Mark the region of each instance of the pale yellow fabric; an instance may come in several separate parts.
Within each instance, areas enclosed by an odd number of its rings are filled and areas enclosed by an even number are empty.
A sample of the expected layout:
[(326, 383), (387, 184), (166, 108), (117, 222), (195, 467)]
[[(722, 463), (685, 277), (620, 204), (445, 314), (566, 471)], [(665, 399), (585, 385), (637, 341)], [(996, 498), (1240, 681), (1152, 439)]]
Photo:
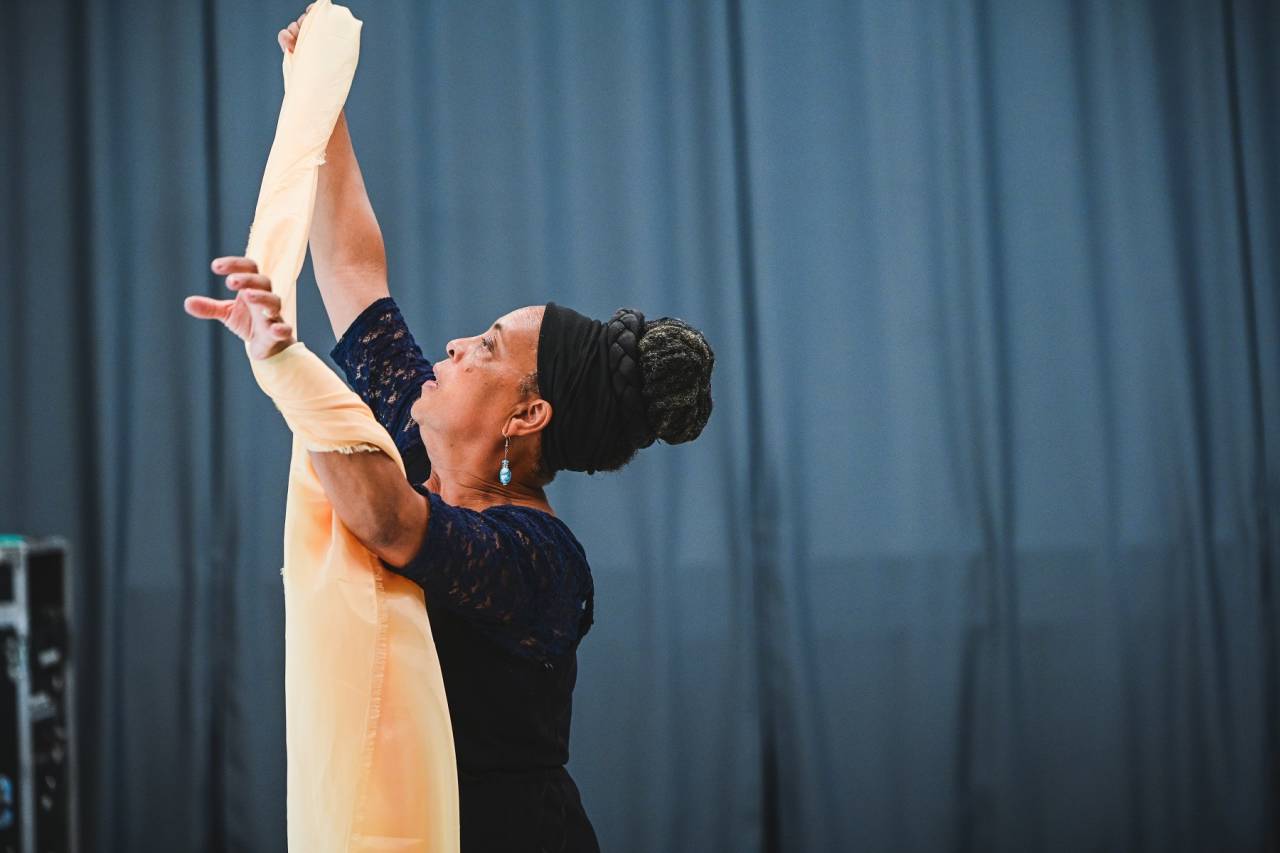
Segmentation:
[[(287, 781), (288, 843), (294, 853), (401, 851), (448, 853), (458, 850), (457, 776), (450, 721), (443, 683), (420, 588), (385, 569), (338, 520), (325, 496), (306, 451), (382, 450), (404, 468), (394, 444), (366, 406), (321, 360), (299, 342), (270, 359), (251, 362), (256, 380), (281, 411), (295, 436), (290, 467), (284, 539)], [(286, 90), (245, 256), (255, 259), (283, 300), (283, 315), (296, 327), (295, 285), (305, 254), (322, 154), (349, 90), (358, 59), (360, 24), (345, 7), (319, 0), (304, 19), (294, 52), (285, 59)]]

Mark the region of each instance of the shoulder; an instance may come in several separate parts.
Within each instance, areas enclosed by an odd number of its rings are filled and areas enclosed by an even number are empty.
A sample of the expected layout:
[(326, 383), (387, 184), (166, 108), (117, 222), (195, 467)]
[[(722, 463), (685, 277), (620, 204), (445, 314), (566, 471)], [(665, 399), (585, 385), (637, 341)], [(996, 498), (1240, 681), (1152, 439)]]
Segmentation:
[(567, 558), (580, 560), (586, 564), (585, 549), (566, 523), (557, 516), (537, 508), (518, 505), (504, 504), (486, 508), (481, 514), (498, 523), (523, 531), (533, 545), (550, 548)]
[(564, 521), (550, 513), (528, 506), (509, 504), (494, 505), (480, 511), (447, 503), (440, 495), (420, 484), (414, 484), (413, 489), (427, 499), (429, 507), (427, 542), (438, 542), (449, 538), (484, 539), (497, 549), (513, 549), (517, 552), (504, 555), (513, 558), (532, 558), (544, 561), (587, 564), (585, 548)]
[(510, 620), (504, 620), (504, 629), (521, 631), (521, 654), (554, 655), (572, 651), (593, 622), (594, 586), (585, 549), (566, 523), (554, 515), (533, 507), (505, 504), (475, 510), (448, 504), (436, 493), (415, 484), (414, 489), (427, 497), (430, 507), (429, 527), (416, 565), (431, 569), (419, 573), (442, 578), (465, 579), (465, 584), (449, 584), (452, 593), (460, 590), (484, 600), (501, 599)]

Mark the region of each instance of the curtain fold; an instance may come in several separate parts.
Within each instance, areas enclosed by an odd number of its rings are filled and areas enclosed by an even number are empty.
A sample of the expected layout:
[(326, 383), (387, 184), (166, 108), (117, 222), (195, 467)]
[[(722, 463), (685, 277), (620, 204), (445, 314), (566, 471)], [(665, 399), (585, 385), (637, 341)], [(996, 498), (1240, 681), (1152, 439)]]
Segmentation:
[[(855, 2), (351, 2), (366, 44), (346, 113), (389, 253), (391, 286), (428, 358), (515, 306), (556, 300), (601, 317), (626, 304), (701, 326), (717, 350), (716, 412), (697, 443), (647, 449), (622, 475), (560, 476), (549, 497), (584, 544), (596, 575), (597, 623), (582, 648), (569, 764), (606, 850), (1207, 850), (1280, 844), (1280, 565), (1280, 10), (1264, 0)], [(0, 85), (0, 277), (0, 531), (66, 534), (76, 547), (84, 840), (92, 852), (284, 850), (283, 602), (278, 571), (289, 436), (228, 334), (182, 315), (183, 295), (220, 290), (207, 261), (243, 246), (281, 92), (275, 34), (305, 3), (5, 2)], [(301, 280), (300, 328), (328, 329), (306, 269)]]

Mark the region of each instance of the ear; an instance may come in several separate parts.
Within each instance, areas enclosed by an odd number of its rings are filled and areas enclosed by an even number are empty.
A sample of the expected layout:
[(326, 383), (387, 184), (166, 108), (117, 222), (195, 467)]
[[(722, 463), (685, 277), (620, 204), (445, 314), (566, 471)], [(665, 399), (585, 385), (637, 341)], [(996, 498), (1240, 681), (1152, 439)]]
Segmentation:
[(552, 415), (552, 408), (550, 403), (541, 397), (536, 397), (527, 401), (523, 401), (508, 421), (507, 436), (520, 436), (537, 434), (549, 425)]

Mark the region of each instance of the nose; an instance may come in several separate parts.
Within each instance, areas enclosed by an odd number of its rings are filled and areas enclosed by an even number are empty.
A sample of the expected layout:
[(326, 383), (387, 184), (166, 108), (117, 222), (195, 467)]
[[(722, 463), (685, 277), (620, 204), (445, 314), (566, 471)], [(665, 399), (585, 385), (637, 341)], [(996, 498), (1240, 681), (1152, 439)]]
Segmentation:
[(446, 351), (450, 360), (459, 360), (464, 357), (469, 353), (470, 349), (477, 345), (478, 340), (478, 336), (468, 337), (469, 338), (452, 339), (446, 343)]

